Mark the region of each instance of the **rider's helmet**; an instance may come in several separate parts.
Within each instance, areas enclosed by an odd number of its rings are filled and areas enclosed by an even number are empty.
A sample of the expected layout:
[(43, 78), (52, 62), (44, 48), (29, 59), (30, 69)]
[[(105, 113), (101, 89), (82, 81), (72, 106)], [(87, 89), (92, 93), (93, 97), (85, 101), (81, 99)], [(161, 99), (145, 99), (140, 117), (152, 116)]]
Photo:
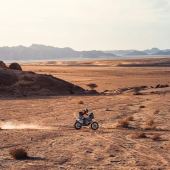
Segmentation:
[(88, 112), (88, 110), (87, 108), (84, 110), (87, 114)]

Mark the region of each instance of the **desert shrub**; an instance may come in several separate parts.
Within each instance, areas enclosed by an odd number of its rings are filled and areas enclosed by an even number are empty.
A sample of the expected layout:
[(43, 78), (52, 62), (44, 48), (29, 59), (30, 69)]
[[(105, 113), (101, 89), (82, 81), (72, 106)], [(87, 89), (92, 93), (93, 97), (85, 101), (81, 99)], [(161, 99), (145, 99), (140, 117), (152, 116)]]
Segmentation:
[(83, 101), (79, 101), (78, 104), (84, 104), (84, 102)]
[(21, 160), (28, 159), (29, 158), (26, 151), (24, 150), (26, 149), (20, 148), (18, 149), (14, 149), (10, 150), (10, 154), (13, 158), (17, 160)]
[(154, 125), (154, 121), (155, 120), (151, 119), (147, 121), (146, 124), (146, 125), (150, 126), (153, 126)]
[(139, 133), (135, 133), (130, 136), (135, 139), (142, 138), (147, 138), (146, 134), (142, 132), (137, 132)]
[(14, 70), (18, 70), (22, 71), (22, 70), (21, 66), (17, 63), (11, 63), (9, 66), (9, 68)]
[(154, 114), (154, 115), (159, 113), (160, 111), (159, 110), (155, 110), (153, 114)]
[(160, 141), (162, 139), (160, 134), (155, 134), (150, 138), (155, 141)]
[(155, 88), (159, 88), (160, 86), (160, 84), (157, 84)]
[(155, 88), (165, 88), (170, 86), (167, 84), (162, 84), (164, 85), (159, 84), (158, 85), (157, 84)]
[(129, 126), (129, 121), (126, 119), (122, 119), (118, 121), (116, 127), (128, 128)]
[(105, 112), (106, 111), (112, 111), (112, 109), (106, 108)]
[(134, 117), (132, 116), (130, 116), (125, 119), (128, 121), (133, 121), (134, 119)]
[(86, 85), (92, 89), (90, 90), (93, 90), (98, 87), (95, 83), (90, 83)]
[(144, 128), (145, 130), (149, 130), (156, 129), (155, 123), (153, 119), (150, 119), (146, 121), (145, 124)]
[(141, 105), (140, 108), (145, 108), (145, 106), (143, 105)]

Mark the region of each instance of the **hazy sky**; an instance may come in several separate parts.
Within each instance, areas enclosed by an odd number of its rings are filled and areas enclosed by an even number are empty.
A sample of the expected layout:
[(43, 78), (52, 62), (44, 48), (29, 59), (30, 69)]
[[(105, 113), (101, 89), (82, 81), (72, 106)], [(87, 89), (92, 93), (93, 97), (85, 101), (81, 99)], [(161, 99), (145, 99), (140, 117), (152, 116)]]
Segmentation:
[(71, 47), (78, 50), (85, 50), (96, 49), (100, 50), (123, 49), (141, 49), (153, 47), (166, 48), (170, 48), (170, 0), (0, 0), (0, 46), (13, 46), (22, 44), (28, 46), (33, 43), (51, 45), (61, 47)]

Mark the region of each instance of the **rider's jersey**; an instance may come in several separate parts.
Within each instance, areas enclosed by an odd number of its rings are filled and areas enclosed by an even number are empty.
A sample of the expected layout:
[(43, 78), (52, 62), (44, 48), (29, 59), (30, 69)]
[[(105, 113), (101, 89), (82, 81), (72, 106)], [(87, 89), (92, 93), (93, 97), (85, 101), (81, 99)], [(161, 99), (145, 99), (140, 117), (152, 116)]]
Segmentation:
[(79, 112), (80, 117), (81, 116), (88, 115), (86, 112)]

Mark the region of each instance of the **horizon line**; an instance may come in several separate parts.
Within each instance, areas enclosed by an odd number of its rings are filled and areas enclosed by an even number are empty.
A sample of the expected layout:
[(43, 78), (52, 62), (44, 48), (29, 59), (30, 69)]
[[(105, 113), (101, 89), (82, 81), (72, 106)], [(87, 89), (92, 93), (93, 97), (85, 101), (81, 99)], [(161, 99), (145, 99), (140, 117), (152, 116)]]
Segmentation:
[(33, 43), (30, 45), (24, 45), (18, 44), (20, 45), (7, 46), (9, 45), (0, 46), (0, 48), (4, 48), (6, 47), (10, 48), (19, 47), (24, 47), (28, 48), (32, 46), (37, 46), (35, 45), (40, 46), (50, 47), (57, 48), (69, 48), (75, 51), (121, 51), (132, 50), (141, 51), (153, 49), (166, 50), (170, 50), (170, 48), (162, 48), (164, 49), (157, 47), (153, 47), (142, 49), (134, 49), (136, 48), (132, 49), (134, 48), (124, 49), (111, 49), (103, 50), (99, 49), (83, 50), (78, 50), (74, 48), (66, 46), (67, 47), (60, 47), (52, 45), (42, 44), (37, 43)]

